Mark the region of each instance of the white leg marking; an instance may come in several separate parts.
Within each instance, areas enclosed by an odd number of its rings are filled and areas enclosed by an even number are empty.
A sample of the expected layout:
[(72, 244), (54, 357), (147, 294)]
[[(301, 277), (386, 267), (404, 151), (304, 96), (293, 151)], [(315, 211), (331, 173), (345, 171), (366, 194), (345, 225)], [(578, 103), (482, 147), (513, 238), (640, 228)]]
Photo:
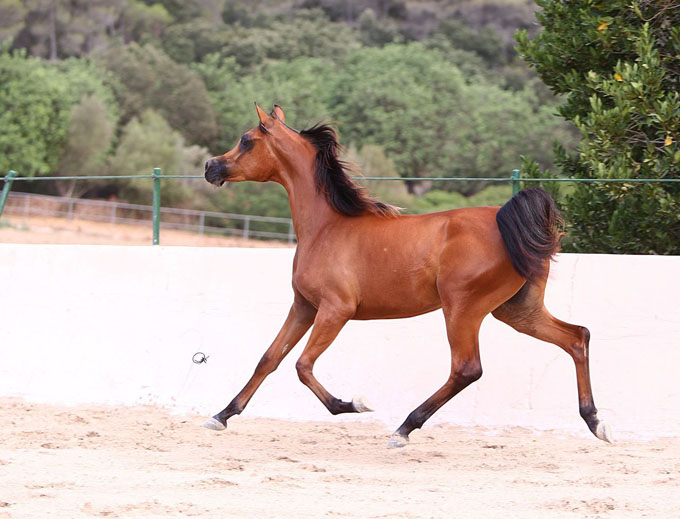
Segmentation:
[(367, 412), (372, 412), (373, 409), (369, 402), (363, 397), (359, 396), (355, 396), (352, 400), (352, 404), (355, 410), (360, 413)]
[(600, 439), (609, 443), (613, 443), (613, 437), (610, 428), (603, 422), (599, 422), (596, 428), (596, 432), (595, 433), (596, 437)]
[(219, 431), (226, 429), (226, 426), (214, 418), (210, 418), (204, 423), (204, 427), (212, 430)]
[(391, 449), (394, 448), (401, 448), (407, 445), (409, 441), (409, 438), (400, 434), (396, 432), (391, 436), (387, 447)]

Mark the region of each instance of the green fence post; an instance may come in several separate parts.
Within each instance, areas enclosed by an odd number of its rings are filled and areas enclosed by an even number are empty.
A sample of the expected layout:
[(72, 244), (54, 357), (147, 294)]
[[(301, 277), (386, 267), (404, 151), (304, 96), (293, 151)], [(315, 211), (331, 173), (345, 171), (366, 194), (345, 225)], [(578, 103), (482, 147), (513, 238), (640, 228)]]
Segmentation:
[(515, 168), (512, 172), (512, 186), (513, 196), (519, 192), (520, 188), (520, 170)]
[(154, 168), (153, 175), (153, 214), (152, 218), (153, 222), (153, 245), (159, 245), (160, 217), (161, 194), (160, 187), (161, 177), (160, 179), (161, 172), (161, 168)]
[(8, 174), (5, 178), (4, 186), (2, 192), (0, 196), (0, 216), (1, 216), (13, 182), (16, 175), (16, 173), (14, 170), (10, 170)]

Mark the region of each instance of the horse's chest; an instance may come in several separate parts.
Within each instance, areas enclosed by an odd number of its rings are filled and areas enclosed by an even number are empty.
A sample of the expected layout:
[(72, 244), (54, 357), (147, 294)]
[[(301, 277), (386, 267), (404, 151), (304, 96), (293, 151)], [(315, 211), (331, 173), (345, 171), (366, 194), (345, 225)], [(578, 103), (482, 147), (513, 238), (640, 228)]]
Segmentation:
[(332, 271), (324, 268), (304, 268), (304, 264), (302, 268), (298, 267), (293, 275), (293, 286), (295, 290), (302, 294), (305, 299), (313, 305), (318, 308), (324, 297), (328, 297), (340, 292), (348, 292), (347, 287), (337, 281), (339, 281)]

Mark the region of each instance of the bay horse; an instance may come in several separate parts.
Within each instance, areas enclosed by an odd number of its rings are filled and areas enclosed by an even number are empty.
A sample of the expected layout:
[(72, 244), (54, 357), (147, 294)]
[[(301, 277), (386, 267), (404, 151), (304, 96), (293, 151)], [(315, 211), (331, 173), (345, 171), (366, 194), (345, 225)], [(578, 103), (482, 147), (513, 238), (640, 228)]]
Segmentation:
[(388, 447), (406, 446), (411, 432), (419, 428), (445, 403), (482, 375), (478, 338), (481, 322), (489, 312), (518, 331), (559, 346), (571, 356), (575, 364), (580, 414), (596, 438), (611, 442), (608, 428), (598, 419), (591, 388), (588, 357), (590, 333), (587, 328), (558, 320), (544, 308), (544, 294), (551, 260), (558, 250), (562, 220), (550, 195), (538, 188), (521, 190), (503, 206), (467, 208), (417, 215), (399, 214), (398, 209), (372, 198), (350, 178), (347, 165), (338, 158), (340, 147), (334, 129), (322, 123), (298, 132), (285, 124), (284, 111), (277, 105), (269, 115), (255, 104), (260, 124), (244, 134), (235, 148), (205, 162), (205, 179), (216, 186), (239, 181), (278, 182), (287, 190), (297, 241), (292, 278), (294, 299), (285, 323), (262, 357), (249, 381), (224, 410), (209, 419), (205, 426), (215, 430), (225, 430), (229, 418), (242, 412), (259, 386), (313, 325), (312, 333), (296, 365), (298, 376), (333, 415), (371, 411), (362, 399), (343, 401), (330, 394), (313, 375), (314, 364), (349, 320), (408, 318), (443, 308), (451, 354), (450, 377), (431, 397), (410, 413), (390, 439)]

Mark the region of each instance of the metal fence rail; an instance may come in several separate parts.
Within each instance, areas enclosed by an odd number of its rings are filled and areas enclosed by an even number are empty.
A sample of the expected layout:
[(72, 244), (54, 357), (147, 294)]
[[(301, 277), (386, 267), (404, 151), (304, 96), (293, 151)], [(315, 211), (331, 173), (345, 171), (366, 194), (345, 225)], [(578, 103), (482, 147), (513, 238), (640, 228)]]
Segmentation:
[[(136, 224), (152, 222), (154, 206), (121, 202), (73, 198), (17, 192), (11, 192), (6, 198), (5, 210), (7, 214), (26, 217), (33, 216), (59, 217), (117, 224), (121, 223)], [(296, 240), (291, 218), (268, 217), (176, 208), (160, 207), (161, 228), (183, 230), (204, 234), (234, 235), (245, 239), (254, 238), (276, 239), (292, 243)], [(253, 221), (269, 225), (269, 230), (253, 228)]]
[[(150, 212), (153, 229), (153, 245), (159, 244), (159, 227), (192, 230), (201, 233), (212, 232), (241, 235), (246, 238), (253, 237), (283, 239), (293, 242), (295, 238), (292, 220), (285, 218), (266, 217), (161, 207), (161, 193), (160, 188), (162, 179), (204, 179), (204, 175), (163, 175), (160, 168), (154, 168), (153, 173), (144, 175), (64, 176), (20, 177), (11, 169), (3, 179), (4, 185), (0, 197), (0, 217), (7, 202), (13, 182), (18, 181), (83, 180), (106, 180), (147, 178), (153, 181), (153, 206), (78, 199), (69, 199), (61, 197), (68, 205), (65, 216), (72, 215), (76, 205), (85, 203), (106, 205), (115, 204), (112, 208), (113, 214), (108, 218), (102, 216), (102, 221), (108, 221), (112, 218), (119, 222), (133, 222), (138, 223), (145, 218), (128, 219), (116, 215), (117, 208)], [(407, 182), (422, 181), (459, 181), (511, 182), (514, 195), (519, 191), (522, 182), (623, 183), (680, 183), (680, 178), (645, 179), (627, 178), (611, 178), (607, 179), (593, 178), (521, 178), (520, 170), (514, 169), (510, 177), (355, 177), (360, 180), (378, 181), (403, 181)], [(288, 224), (288, 232), (274, 232), (251, 229), (251, 222), (266, 222), (280, 224)], [(206, 218), (221, 220), (234, 220), (242, 222), (242, 226), (237, 228), (219, 225), (206, 225)], [(198, 222), (171, 222), (172, 215), (184, 215), (198, 218)], [(161, 224), (161, 215), (166, 215), (166, 221)], [(16, 193), (12, 197), (20, 197), (22, 194)]]

